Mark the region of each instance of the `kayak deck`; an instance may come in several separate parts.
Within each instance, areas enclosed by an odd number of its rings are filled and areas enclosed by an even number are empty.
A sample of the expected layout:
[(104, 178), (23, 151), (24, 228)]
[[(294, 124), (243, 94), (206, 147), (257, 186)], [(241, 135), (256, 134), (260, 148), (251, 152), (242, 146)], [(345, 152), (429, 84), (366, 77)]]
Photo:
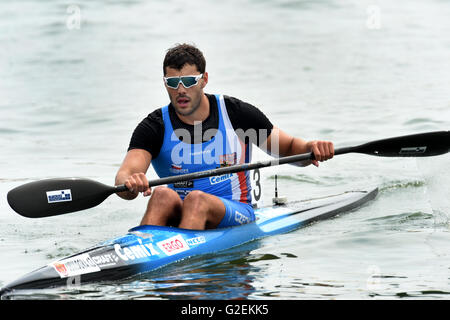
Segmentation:
[(0, 294), (13, 290), (45, 288), (63, 286), (75, 283), (80, 284), (96, 282), (121, 280), (154, 270), (189, 257), (212, 253), (227, 249), (269, 236), (288, 232), (321, 220), (327, 219), (356, 208), (376, 197), (378, 188), (367, 191), (352, 191), (328, 197), (318, 199), (290, 202), (286, 204), (260, 208), (255, 210), (256, 221), (243, 225), (226, 228), (206, 230), (190, 230), (177, 228), (146, 225), (130, 229), (126, 235), (102, 242), (97, 245), (86, 250), (51, 263), (26, 275), (11, 283), (1, 290)]

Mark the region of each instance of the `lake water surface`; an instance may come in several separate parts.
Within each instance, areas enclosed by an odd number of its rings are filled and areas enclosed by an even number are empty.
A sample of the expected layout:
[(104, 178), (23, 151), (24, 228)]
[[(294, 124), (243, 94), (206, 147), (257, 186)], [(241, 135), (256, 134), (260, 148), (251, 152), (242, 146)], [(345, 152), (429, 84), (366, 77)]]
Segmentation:
[[(0, 287), (30, 271), (107, 239), (118, 236), (139, 223), (146, 204), (144, 197), (128, 203), (113, 195), (99, 206), (82, 212), (42, 219), (27, 219), (17, 215), (8, 205), (5, 194), (12, 188), (31, 181), (55, 177), (86, 177), (111, 185), (126, 152), (131, 134), (137, 123), (149, 113), (169, 102), (162, 81), (162, 61), (167, 49), (177, 43), (195, 43), (206, 56), (209, 82), (205, 92), (231, 95), (258, 106), (279, 128), (305, 139), (328, 139), (338, 147), (399, 135), (450, 129), (450, 2), (434, 0), (386, 1), (281, 0), (207, 1), (44, 1), (23, 1), (1, 1), (0, 9), (0, 171)], [(85, 286), (81, 289), (55, 289), (29, 292), (10, 297), (18, 299), (430, 299), (450, 299), (450, 155), (428, 158), (381, 158), (349, 153), (315, 167), (299, 168), (288, 165), (260, 170), (263, 177), (263, 203), (269, 204), (273, 195), (274, 175), (278, 174), (278, 191), (292, 200), (305, 199), (375, 186), (381, 188), (378, 197), (367, 205), (346, 215), (286, 234), (263, 239), (220, 254), (182, 262), (137, 279), (117, 284)], [(256, 152), (254, 161), (267, 156)]]

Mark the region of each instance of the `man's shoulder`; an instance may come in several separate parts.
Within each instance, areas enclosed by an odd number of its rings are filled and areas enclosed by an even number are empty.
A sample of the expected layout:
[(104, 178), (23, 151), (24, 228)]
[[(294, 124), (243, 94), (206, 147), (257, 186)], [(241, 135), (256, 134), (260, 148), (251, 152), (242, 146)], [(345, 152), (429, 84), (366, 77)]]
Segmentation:
[(247, 102), (246, 102), (241, 99), (237, 98), (237, 97), (225, 94), (215, 94), (205, 93), (205, 94), (208, 98), (210, 101), (217, 98), (223, 97), (223, 99), (227, 107), (232, 107), (251, 106), (253, 105)]
[(162, 111), (162, 107), (156, 109), (147, 115), (141, 122), (141, 124), (163, 124), (163, 118)]
[(233, 96), (225, 95), (223, 95), (225, 104), (228, 112), (237, 113), (243, 116), (243, 115), (248, 116), (252, 115), (256, 113), (260, 113), (261, 111), (260, 109), (251, 103), (242, 100)]
[(238, 98), (233, 96), (223, 94), (225, 95), (223, 95), (225, 103), (228, 104), (235, 106), (239, 106), (243, 104), (249, 104)]
[(266, 129), (270, 131), (274, 127), (270, 121), (261, 110), (252, 104), (235, 97), (227, 95), (223, 95), (224, 101), (226, 105), (226, 109), (230, 120), (232, 125), (235, 130), (240, 129), (246, 130), (251, 129)]
[(129, 146), (128, 151), (135, 149), (143, 149), (147, 151), (155, 158), (158, 156), (162, 143), (164, 135), (164, 124), (162, 118), (162, 112), (160, 108), (153, 111), (138, 124), (135, 129), (132, 135)]

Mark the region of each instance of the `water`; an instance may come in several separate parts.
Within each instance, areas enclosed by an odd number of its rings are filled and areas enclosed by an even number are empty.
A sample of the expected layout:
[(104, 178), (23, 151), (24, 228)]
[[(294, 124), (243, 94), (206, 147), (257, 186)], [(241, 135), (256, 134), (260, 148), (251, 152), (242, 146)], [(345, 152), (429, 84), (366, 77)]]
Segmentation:
[[(129, 203), (112, 196), (98, 207), (82, 212), (37, 220), (23, 218), (12, 211), (5, 200), (7, 191), (26, 182), (53, 177), (79, 176), (113, 184), (115, 174), (124, 156), (134, 126), (152, 110), (168, 102), (162, 81), (162, 62), (166, 49), (180, 42), (196, 43), (205, 53), (210, 79), (206, 92), (232, 95), (260, 107), (278, 127), (305, 139), (329, 139), (342, 146), (403, 134), (450, 129), (450, 39), (450, 5), (444, 1), (250, 1), (165, 1), (96, 1), (58, 2), (29, 0), (0, 2), (0, 143), (3, 147), (0, 159), (0, 287), (34, 269), (106, 239), (120, 235), (139, 223), (146, 201), (142, 197)], [(274, 173), (279, 175), (279, 191), (290, 199), (307, 198), (378, 185), (381, 192), (375, 201), (347, 215), (287, 234), (271, 237), (219, 255), (184, 262), (144, 277), (121, 283), (27, 292), (13, 297), (19, 299), (340, 299), (448, 299), (450, 291), (450, 255), (449, 155), (423, 159), (378, 158), (356, 154), (339, 156), (317, 168), (294, 168), (290, 166), (263, 169), (263, 202), (268, 203), (273, 195)], [(257, 153), (255, 161), (266, 157)]]

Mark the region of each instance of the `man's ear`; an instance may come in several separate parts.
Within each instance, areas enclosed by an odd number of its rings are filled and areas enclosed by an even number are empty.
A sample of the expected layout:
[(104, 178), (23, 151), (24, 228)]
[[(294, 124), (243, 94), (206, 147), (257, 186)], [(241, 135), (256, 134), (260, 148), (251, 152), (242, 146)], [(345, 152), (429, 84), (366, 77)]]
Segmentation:
[(205, 87), (208, 82), (208, 73), (206, 72), (204, 72), (203, 76), (202, 89)]

